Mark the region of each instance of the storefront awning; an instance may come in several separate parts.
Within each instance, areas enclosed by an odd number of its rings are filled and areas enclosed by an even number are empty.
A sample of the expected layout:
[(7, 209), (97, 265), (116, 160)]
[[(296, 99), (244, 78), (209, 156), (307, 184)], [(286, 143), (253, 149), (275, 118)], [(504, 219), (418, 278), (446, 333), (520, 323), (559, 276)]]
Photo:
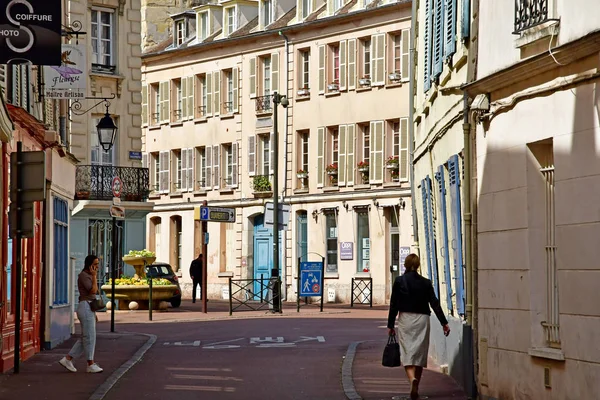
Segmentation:
[[(71, 217), (80, 218), (91, 218), (106, 219), (111, 218), (110, 213), (111, 201), (91, 200), (80, 200), (75, 202)], [(145, 218), (147, 214), (153, 211), (155, 203), (151, 202), (142, 202), (122, 201), (120, 205), (125, 209), (125, 219), (141, 219)]]

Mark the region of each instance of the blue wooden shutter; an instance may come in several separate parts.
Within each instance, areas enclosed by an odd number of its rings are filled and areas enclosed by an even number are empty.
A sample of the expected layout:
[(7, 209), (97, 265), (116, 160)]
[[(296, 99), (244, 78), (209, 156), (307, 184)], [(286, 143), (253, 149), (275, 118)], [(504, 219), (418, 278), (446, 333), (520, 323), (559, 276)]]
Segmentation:
[(453, 315), (453, 308), (452, 299), (453, 293), (452, 288), (450, 267), (449, 254), (449, 247), (448, 228), (446, 208), (446, 191), (444, 175), (444, 166), (440, 165), (438, 168), (438, 172), (435, 173), (435, 178), (438, 183), (438, 189), (440, 196), (439, 207), (442, 220), (442, 236), (443, 246), (442, 250), (444, 261), (444, 273), (446, 286), (447, 304), (449, 312)]
[(428, 201), (427, 200), (428, 195), (427, 192), (427, 184), (424, 178), (421, 182), (421, 189), (423, 208), (423, 220), (425, 240), (426, 252), (427, 258), (428, 276), (431, 280), (433, 276), (430, 254), (431, 253), (429, 237), (429, 214), (427, 206)]
[(439, 281), (438, 277), (437, 254), (436, 227), (436, 222), (434, 217), (433, 206), (432, 179), (428, 176), (425, 179), (426, 183), (427, 199), (427, 211), (429, 216), (428, 218), (430, 223), (429, 236), (429, 246), (430, 250), (429, 256), (431, 263), (432, 274), (431, 278), (436, 296), (439, 298)]
[(457, 308), (459, 315), (465, 315), (465, 310), (464, 269), (463, 259), (461, 215), (460, 176), (459, 173), (459, 164), (458, 155), (454, 155), (448, 160), (448, 164), (450, 183), (450, 191), (452, 223), (452, 232), (453, 240), (452, 240), (454, 259), (454, 270)]
[(470, 21), (471, 23), (470, 14), (470, 0), (462, 0), (461, 21), (461, 36), (463, 40), (469, 39), (470, 34)]
[(433, 39), (432, 37), (433, 44), (432, 75), (433, 79), (437, 79), (441, 73), (443, 68), (443, 58), (444, 32), (443, 28), (444, 24), (444, 0), (435, 0), (433, 16)]
[(424, 59), (423, 63), (424, 81), (424, 91), (427, 92), (431, 87), (431, 47), (432, 39), (431, 35), (432, 15), (432, 0), (424, 0), (425, 14), (425, 18), (424, 33), (423, 37), (424, 41)]
[(442, 58), (446, 59), (452, 56), (456, 51), (456, 14), (457, 0), (445, 0), (444, 11), (444, 57)]

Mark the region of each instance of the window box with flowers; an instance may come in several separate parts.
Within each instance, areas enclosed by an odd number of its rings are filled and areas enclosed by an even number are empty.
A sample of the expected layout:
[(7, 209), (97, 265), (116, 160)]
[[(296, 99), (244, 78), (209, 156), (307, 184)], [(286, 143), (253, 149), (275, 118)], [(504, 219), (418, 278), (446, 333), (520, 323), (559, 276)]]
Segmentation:
[(326, 167), (326, 172), (329, 176), (330, 178), (331, 184), (336, 185), (337, 185), (338, 175), (338, 163), (334, 163), (329, 165)]
[(305, 189), (307, 187), (306, 182), (308, 178), (308, 171), (301, 169), (297, 171), (297, 177), (299, 180), (301, 185), (301, 189)]
[(398, 156), (390, 156), (386, 161), (386, 168), (391, 170), (395, 170), (398, 171), (399, 167), (399, 161)]
[(364, 160), (357, 163), (357, 170), (362, 173), (368, 173), (369, 171), (369, 162), (368, 160)]
[(370, 75), (364, 75), (363, 77), (359, 79), (359, 84), (364, 87), (366, 86), (370, 86), (371, 84), (371, 82)]
[(298, 88), (297, 95), (300, 97), (305, 97), (310, 95), (309, 87), (306, 84), (305, 86), (299, 89)]
[(401, 73), (399, 72), (392, 72), (391, 74), (390, 72), (388, 77), (390, 81), (395, 83), (400, 81), (401, 79)]
[(334, 80), (333, 82), (328, 85), (328, 91), (332, 92), (336, 92), (339, 91), (339, 82), (338, 80)]

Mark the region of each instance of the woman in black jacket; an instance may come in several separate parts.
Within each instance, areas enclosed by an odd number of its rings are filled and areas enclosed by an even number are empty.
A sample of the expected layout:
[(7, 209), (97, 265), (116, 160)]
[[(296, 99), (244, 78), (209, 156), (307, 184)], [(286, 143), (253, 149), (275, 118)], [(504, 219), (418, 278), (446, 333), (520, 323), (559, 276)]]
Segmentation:
[(405, 261), (406, 272), (395, 279), (392, 291), (388, 321), (388, 332), (390, 336), (395, 335), (395, 324), (396, 316), (399, 315), (398, 322), (399, 340), (401, 355), (401, 361), (405, 368), (407, 376), (411, 386), (410, 399), (418, 399), (418, 388), (423, 369), (427, 365), (430, 330), (430, 305), (443, 327), (446, 337), (450, 333), (450, 329), (435, 293), (431, 281), (423, 277), (417, 272), (420, 265), (419, 257), (415, 254), (409, 254)]

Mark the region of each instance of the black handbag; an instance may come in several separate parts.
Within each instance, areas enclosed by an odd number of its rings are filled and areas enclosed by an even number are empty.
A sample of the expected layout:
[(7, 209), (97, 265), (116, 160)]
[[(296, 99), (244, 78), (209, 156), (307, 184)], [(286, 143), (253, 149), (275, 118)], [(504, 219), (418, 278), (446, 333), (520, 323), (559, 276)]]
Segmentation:
[(382, 360), (382, 365), (386, 367), (396, 367), (401, 366), (400, 355), (400, 348), (395, 335), (391, 335), (388, 339), (388, 342), (384, 349)]
[(101, 296), (97, 296), (96, 299), (93, 300), (89, 302), (91, 311), (95, 312), (105, 308), (107, 306), (106, 305), (102, 297)]

